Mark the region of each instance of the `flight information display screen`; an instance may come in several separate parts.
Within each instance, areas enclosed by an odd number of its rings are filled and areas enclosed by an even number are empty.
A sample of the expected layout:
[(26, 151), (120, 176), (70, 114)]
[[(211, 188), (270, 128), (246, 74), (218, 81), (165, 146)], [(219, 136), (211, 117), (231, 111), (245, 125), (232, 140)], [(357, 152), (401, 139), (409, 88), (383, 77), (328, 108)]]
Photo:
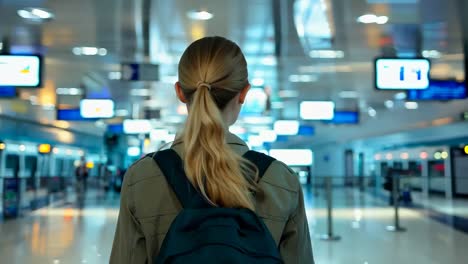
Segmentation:
[(35, 88), (41, 86), (42, 66), (41, 56), (23, 55), (0, 55), (0, 86), (28, 87)]
[(431, 80), (429, 88), (424, 90), (411, 90), (407, 91), (407, 99), (415, 101), (418, 100), (448, 100), (463, 99), (467, 98), (467, 90), (466, 86), (464, 82), (459, 82), (455, 80)]
[(108, 99), (83, 99), (80, 103), (80, 113), (83, 118), (112, 118), (114, 115), (114, 103), (112, 100)]
[(94, 121), (98, 119), (96, 118), (85, 118), (81, 116), (81, 112), (79, 108), (75, 109), (57, 109), (56, 115), (56, 119), (58, 120), (69, 121)]
[(411, 59), (389, 58), (379, 58), (375, 60), (375, 88), (381, 90), (399, 90), (422, 89), (426, 89), (429, 87), (430, 71), (431, 66), (429, 60), (425, 59)]
[(335, 117), (331, 120), (323, 121), (324, 123), (331, 124), (359, 124), (359, 113), (354, 111), (335, 111), (334, 116)]

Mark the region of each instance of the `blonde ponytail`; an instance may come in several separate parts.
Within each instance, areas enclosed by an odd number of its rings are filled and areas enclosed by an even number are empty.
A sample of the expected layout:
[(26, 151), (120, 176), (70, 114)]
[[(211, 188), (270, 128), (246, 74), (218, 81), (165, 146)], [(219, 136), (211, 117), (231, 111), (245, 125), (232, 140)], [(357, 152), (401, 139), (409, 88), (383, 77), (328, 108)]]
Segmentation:
[[(216, 206), (232, 208), (248, 208), (254, 210), (254, 205), (251, 192), (256, 190), (256, 184), (257, 172), (255, 166), (233, 151), (226, 143), (225, 137), (227, 128), (222, 118), (221, 109), (247, 85), (246, 66), (245, 59), (237, 45), (223, 38), (214, 37), (200, 40), (192, 44), (186, 51), (182, 57), (179, 66), (179, 80), (184, 94), (189, 100), (189, 111), (182, 137), (185, 152), (184, 159), (184, 169), (189, 180), (209, 202)], [(201, 80), (197, 77), (205, 75), (206, 79)], [(244, 61), (245, 69), (241, 68)], [(229, 57), (227, 59), (220, 56)]]

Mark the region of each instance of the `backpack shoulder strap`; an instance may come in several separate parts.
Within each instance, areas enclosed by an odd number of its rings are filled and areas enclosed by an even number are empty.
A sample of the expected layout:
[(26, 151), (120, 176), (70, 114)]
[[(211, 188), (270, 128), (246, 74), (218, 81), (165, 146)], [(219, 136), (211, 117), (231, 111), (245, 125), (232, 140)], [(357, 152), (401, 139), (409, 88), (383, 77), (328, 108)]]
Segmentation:
[(170, 186), (175, 193), (181, 204), (185, 208), (197, 208), (211, 206), (201, 195), (193, 186), (186, 176), (184, 169), (183, 163), (179, 155), (172, 149), (167, 149), (148, 155), (152, 157), (153, 159), (158, 165)]
[(243, 155), (243, 157), (247, 159), (256, 165), (258, 169), (259, 173), (259, 179), (261, 179), (264, 175), (269, 166), (273, 163), (276, 159), (265, 154), (256, 151), (250, 150)]

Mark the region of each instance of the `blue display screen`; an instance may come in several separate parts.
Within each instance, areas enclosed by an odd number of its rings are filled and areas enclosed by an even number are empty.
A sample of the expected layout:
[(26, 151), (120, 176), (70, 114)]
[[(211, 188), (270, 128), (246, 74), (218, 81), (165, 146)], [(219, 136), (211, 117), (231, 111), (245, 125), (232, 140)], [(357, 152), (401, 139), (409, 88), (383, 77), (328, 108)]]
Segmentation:
[(124, 132), (124, 128), (122, 123), (118, 124), (109, 124), (107, 127), (107, 132), (114, 134), (123, 134)]
[(79, 107), (78, 109), (57, 109), (57, 114), (56, 118), (57, 120), (72, 121), (89, 121), (98, 120), (96, 119), (83, 118), (81, 115)]
[(9, 86), (3, 87), (0, 86), (0, 97), (5, 98), (12, 98), (17, 96), (16, 89), (17, 88)]
[(467, 98), (467, 91), (466, 86), (464, 82), (460, 82), (453, 80), (431, 80), (429, 88), (425, 90), (411, 90), (407, 91), (407, 100), (446, 100), (463, 99)]
[(313, 136), (315, 133), (315, 127), (311, 126), (309, 126), (301, 125), (300, 127), (299, 125), (298, 135), (305, 136)]
[(335, 114), (333, 119), (328, 121), (323, 121), (324, 123), (331, 124), (358, 124), (359, 122), (359, 114), (358, 112), (350, 111), (335, 111)]

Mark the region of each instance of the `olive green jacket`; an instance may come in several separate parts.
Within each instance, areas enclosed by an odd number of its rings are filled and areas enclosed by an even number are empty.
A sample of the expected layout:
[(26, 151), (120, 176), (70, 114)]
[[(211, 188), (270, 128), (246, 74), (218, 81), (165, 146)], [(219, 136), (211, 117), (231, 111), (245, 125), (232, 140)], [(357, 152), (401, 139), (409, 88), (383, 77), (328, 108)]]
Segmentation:
[[(177, 198), (165, 179), (156, 163), (148, 156), (138, 161), (129, 168), (125, 176), (122, 188), (120, 210), (110, 260), (110, 264), (129, 264), (152, 263), (153, 259), (158, 253), (167, 232), (172, 222), (182, 208)], [(281, 162), (274, 161), (258, 184), (264, 193), (262, 200), (256, 200), (256, 212), (267, 226), (279, 248), (282, 258), (286, 264), (307, 264), (314, 263), (308, 225), (301, 186), (296, 175), (291, 169)], [(227, 142), (232, 149), (241, 155), (248, 151), (248, 146), (239, 138), (232, 134), (227, 134)], [(176, 141), (171, 147), (183, 158), (183, 145)]]

